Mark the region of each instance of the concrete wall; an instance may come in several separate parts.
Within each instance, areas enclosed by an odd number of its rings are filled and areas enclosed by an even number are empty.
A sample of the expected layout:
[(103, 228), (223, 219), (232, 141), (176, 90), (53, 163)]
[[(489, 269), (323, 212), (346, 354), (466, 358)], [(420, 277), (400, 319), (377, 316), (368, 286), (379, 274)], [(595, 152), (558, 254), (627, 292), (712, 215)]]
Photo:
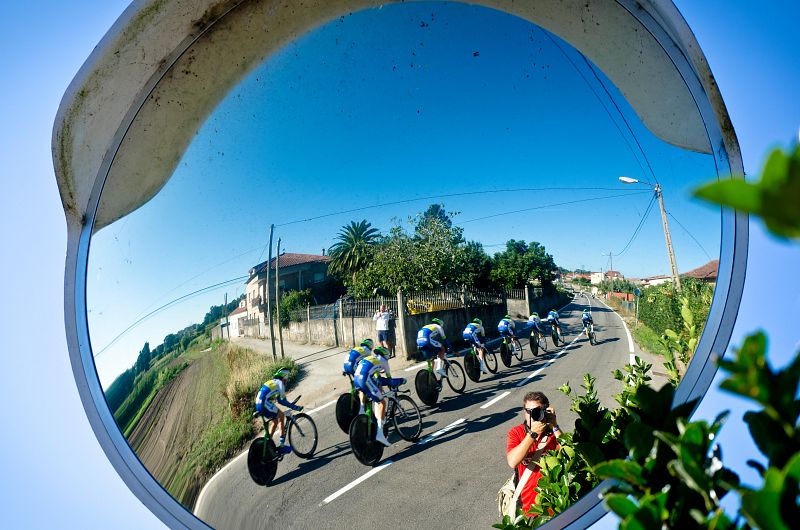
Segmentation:
[(513, 317), (517, 318), (517, 315), (523, 315), (526, 319), (529, 314), (529, 308), (527, 300), (521, 299), (523, 300), (507, 299), (507, 312)]

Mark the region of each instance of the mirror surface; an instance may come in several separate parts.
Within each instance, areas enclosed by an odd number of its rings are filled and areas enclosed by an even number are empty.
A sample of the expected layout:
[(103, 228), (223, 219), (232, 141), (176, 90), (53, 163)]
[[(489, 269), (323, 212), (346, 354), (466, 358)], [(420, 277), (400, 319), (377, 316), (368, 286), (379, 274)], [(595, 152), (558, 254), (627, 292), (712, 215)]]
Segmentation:
[[(720, 212), (690, 201), (690, 189), (718, 175), (713, 156), (673, 146), (652, 134), (610, 79), (569, 44), (528, 21), (484, 8), (458, 4), (418, 3), (360, 11), (325, 24), (283, 47), (246, 76), (203, 123), (170, 178), (153, 198), (92, 236), (87, 292), (88, 321), (97, 370), (110, 408), (129, 443), (148, 470), (177, 499), (214, 528), (306, 527), (323, 517), (341, 527), (356, 512), (372, 522), (400, 517), (409, 527), (488, 526), (497, 521), (495, 493), (510, 472), (505, 457), (506, 432), (519, 423), (522, 398), (531, 389), (546, 393), (566, 431), (576, 419), (558, 388), (565, 383), (579, 389), (584, 372), (594, 374), (600, 401), (611, 407), (622, 384), (611, 376), (638, 355), (653, 365), (654, 384), (665, 384), (668, 375), (657, 338), (668, 327), (678, 325), (664, 225), (655, 186), (659, 188), (684, 291), (703, 320), (711, 302), (720, 243)], [(351, 489), (345, 489), (370, 470), (353, 456), (348, 436), (337, 425), (334, 401), (351, 387), (341, 368), (351, 346), (365, 337), (379, 340), (373, 315), (382, 303), (391, 310), (392, 373), (404, 379), (423, 416), (420, 442), (410, 443), (391, 432), (380, 462), (388, 465)], [(543, 318), (550, 309), (559, 309), (565, 343), (534, 355), (526, 332), (522, 331), (523, 356), (504, 366), (496, 339), (497, 373), (466, 381), (461, 395), (445, 385), (435, 406), (424, 405), (415, 386), (417, 329), (439, 316), (456, 351), (466, 348), (461, 332), (471, 318), (481, 317), (489, 340), (498, 338), (497, 321), (509, 312), (522, 330), (533, 310)], [(317, 426), (318, 441), (313, 458), (285, 457), (268, 488), (253, 482), (243, 455), (262, 426), (252, 418), (254, 395), (275, 370), (273, 355), (298, 363), (287, 396), (303, 405)], [(597, 331), (595, 346), (582, 334), (581, 310), (590, 308)], [(266, 300), (283, 312), (274, 318), (274, 350)], [(374, 491), (381, 491), (382, 514), (371, 509)], [(280, 259), (265, 267), (280, 241)], [(418, 495), (422, 480), (435, 495)], [(275, 274), (281, 297), (276, 305)]]

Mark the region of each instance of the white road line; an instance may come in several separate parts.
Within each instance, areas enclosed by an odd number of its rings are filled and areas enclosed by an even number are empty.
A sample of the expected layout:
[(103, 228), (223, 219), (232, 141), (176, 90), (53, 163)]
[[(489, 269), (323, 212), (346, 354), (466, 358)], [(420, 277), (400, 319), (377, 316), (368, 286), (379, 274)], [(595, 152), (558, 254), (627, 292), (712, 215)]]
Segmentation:
[[(202, 488), (195, 504), (194, 513), (197, 514), (197, 510), (201, 507), (204, 496), (207, 489), (212, 482), (240, 459), (244, 457), (248, 454), (248, 451), (244, 451), (229, 462), (213, 475)], [(327, 403), (308, 412), (310, 414), (317, 412), (335, 403), (338, 400), (334, 400)]]
[(635, 365), (636, 361), (636, 356), (634, 353), (630, 353), (629, 356), (629, 364), (634, 365)]
[(385, 461), (362, 476), (327, 497), (318, 505), (320, 506), (329, 503), (356, 486), (387, 467), (394, 462), (390, 459)]
[(617, 315), (620, 320), (621, 321), (627, 335), (629, 350), (631, 354), (631, 359), (633, 359), (634, 347), (633, 339), (629, 330), (623, 318), (615, 311), (606, 304), (601, 301), (601, 303), (611, 310), (615, 315)]
[(422, 445), (427, 443), (431, 441), (437, 437), (451, 430), (462, 423), (466, 421), (465, 418), (461, 418), (443, 428), (429, 435), (418, 442), (418, 445)]
[(404, 371), (408, 372), (420, 369), (421, 368), (426, 366), (427, 364), (427, 362), (423, 362), (405, 369)]
[(335, 404), (338, 400), (333, 400), (331, 401), (307, 412), (307, 414), (311, 414), (319, 411), (331, 405)]
[(489, 407), (502, 399), (510, 394), (510, 391), (507, 391), (494, 398), (490, 401), (481, 406), (480, 409), (485, 409)]

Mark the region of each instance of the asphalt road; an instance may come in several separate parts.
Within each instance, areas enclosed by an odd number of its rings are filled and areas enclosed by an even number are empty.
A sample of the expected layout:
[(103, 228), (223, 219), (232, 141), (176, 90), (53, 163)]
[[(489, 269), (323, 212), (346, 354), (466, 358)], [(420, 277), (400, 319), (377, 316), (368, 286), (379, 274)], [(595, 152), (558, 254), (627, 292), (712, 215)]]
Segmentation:
[[(244, 456), (236, 458), (210, 481), (195, 506), (195, 515), (217, 529), (300, 528), (376, 528), (381, 527), (453, 529), (488, 528), (497, 521), (496, 493), (512, 472), (505, 460), (506, 432), (521, 421), (521, 403), (526, 391), (539, 390), (548, 395), (563, 430), (571, 430), (576, 416), (569, 409), (569, 399), (556, 389), (565, 382), (580, 391), (584, 372), (596, 376), (598, 395), (606, 405), (614, 405), (612, 395), (619, 391), (621, 383), (613, 379), (611, 372), (629, 363), (631, 350), (640, 355), (624, 329), (621, 319), (606, 306), (581, 295), (560, 312), (566, 346), (534, 358), (524, 338), (525, 357), (521, 363), (513, 359), (511, 369), (501, 364), (498, 373), (475, 383), (468, 380), (465, 394), (457, 396), (445, 385), (436, 408), (424, 406), (413, 391), (413, 371), (393, 375), (407, 378), (422, 413), (423, 434), (416, 445), (402, 440), (390, 429), (393, 445), (385, 450), (382, 461), (374, 468), (363, 466), (351, 453), (347, 436), (336, 426), (333, 403), (311, 412), (320, 433), (316, 457), (307, 461), (290, 454), (280, 463), (276, 477), (270, 487), (258, 487), (249, 477)], [(599, 342), (593, 347), (580, 332), (580, 313), (590, 304)]]

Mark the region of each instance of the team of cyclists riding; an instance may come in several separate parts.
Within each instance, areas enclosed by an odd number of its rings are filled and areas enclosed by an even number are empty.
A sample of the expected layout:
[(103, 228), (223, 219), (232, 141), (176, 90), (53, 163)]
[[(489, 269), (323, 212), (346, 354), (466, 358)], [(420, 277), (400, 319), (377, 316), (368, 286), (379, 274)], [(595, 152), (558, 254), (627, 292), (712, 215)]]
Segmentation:
[[(375, 347), (372, 339), (367, 338), (347, 353), (343, 366), (343, 374), (352, 378), (354, 390), (359, 400), (359, 414), (364, 414), (366, 400), (370, 400), (377, 424), (375, 441), (387, 447), (392, 444), (385, 437), (383, 426), (386, 419), (386, 397), (408, 381), (404, 378), (393, 378), (388, 360), (389, 352), (382, 346)], [(265, 382), (257, 393), (255, 401), (256, 415), (262, 416), (269, 424), (269, 439), (279, 430), (278, 454), (286, 454), (293, 451), (286, 438), (286, 414), (277, 407), (276, 403), (298, 412), (304, 408), (286, 400), (285, 391), (290, 371), (284, 368), (277, 371), (271, 380)], [(445, 355), (453, 349), (445, 334), (443, 320), (434, 317), (430, 323), (422, 327), (417, 334), (417, 347), (425, 361), (433, 360), (433, 370), (440, 378), (447, 378), (448, 374), (445, 368)], [(481, 319), (475, 318), (468, 323), (462, 333), (463, 339), (478, 352), (480, 373), (488, 373), (485, 361), (486, 347), (486, 333)], [(552, 309), (543, 321), (535, 312), (530, 315), (527, 327), (531, 329), (531, 341), (535, 335), (545, 335), (545, 326), (553, 326), (560, 337), (561, 329), (558, 312)], [(518, 342), (516, 323), (507, 313), (498, 323), (497, 330), (503, 340)], [(593, 321), (589, 309), (584, 309), (581, 319), (583, 330), (592, 341)]]

